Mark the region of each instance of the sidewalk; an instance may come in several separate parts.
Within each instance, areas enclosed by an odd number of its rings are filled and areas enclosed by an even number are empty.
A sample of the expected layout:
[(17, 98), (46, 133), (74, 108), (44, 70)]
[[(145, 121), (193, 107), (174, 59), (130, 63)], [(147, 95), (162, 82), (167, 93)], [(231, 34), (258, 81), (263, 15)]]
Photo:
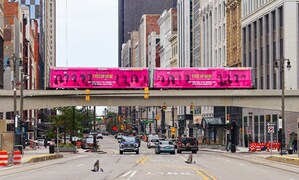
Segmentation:
[[(51, 154), (49, 152), (49, 147), (45, 148), (46, 147), (40, 147), (36, 149), (33, 149), (29, 147), (27, 147), (24, 151), (24, 155), (23, 153), (21, 162), (22, 164), (38, 162), (43, 161), (55, 159), (59, 158), (63, 158), (66, 154), (72, 154), (74, 153), (66, 152), (62, 152), (58, 154), (57, 153)], [(78, 149), (78, 153), (82, 153), (86, 150)]]
[(273, 161), (279, 162), (287, 164), (299, 166), (299, 159), (298, 154), (283, 154), (282, 156), (279, 154), (281, 153), (276, 150), (272, 150), (272, 154), (271, 156), (271, 151), (269, 152), (265, 151), (255, 152), (249, 152), (248, 148), (242, 147), (237, 147), (236, 152), (237, 153), (232, 153), (229, 151), (218, 149), (201, 148), (198, 150), (204, 151), (217, 152), (222, 153), (228, 155), (234, 155), (239, 156), (243, 155), (247, 157), (258, 158)]

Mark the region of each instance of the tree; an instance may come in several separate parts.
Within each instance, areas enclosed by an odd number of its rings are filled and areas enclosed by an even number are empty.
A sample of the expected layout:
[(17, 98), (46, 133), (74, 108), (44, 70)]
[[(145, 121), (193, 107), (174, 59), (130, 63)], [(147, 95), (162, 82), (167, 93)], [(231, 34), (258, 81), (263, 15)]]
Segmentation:
[[(66, 136), (68, 135), (72, 136), (73, 135), (80, 137), (84, 136), (82, 135), (83, 129), (84, 131), (83, 125), (84, 119), (89, 124), (90, 124), (92, 113), (93, 112), (89, 113), (88, 117), (85, 116), (85, 114), (84, 110), (76, 108), (77, 107), (61, 107), (54, 109), (57, 111), (57, 115), (52, 115), (50, 119), (53, 125), (54, 130), (58, 127), (63, 132), (59, 132), (59, 133), (63, 133), (64, 137), (64, 144), (66, 141)], [(49, 129), (47, 133), (48, 137), (53, 138), (57, 135), (53, 132), (53, 129)]]

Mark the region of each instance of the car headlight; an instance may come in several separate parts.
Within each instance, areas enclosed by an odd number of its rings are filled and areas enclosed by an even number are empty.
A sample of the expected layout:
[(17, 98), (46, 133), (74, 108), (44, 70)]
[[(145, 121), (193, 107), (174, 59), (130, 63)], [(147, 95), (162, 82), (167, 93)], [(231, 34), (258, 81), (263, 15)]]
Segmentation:
[(138, 147), (138, 144), (136, 143), (133, 145), (136, 147)]
[(120, 144), (120, 147), (124, 147), (124, 144)]

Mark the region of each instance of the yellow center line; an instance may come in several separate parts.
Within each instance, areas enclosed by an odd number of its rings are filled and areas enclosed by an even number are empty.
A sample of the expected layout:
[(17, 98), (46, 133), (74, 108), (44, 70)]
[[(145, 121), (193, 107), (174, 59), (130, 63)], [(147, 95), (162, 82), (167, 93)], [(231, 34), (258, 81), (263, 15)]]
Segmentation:
[(178, 166), (172, 165), (159, 164), (155, 164), (145, 163), (145, 161), (147, 161), (149, 157), (148, 156), (144, 156), (136, 162), (139, 164), (154, 166), (167, 167), (173, 168), (188, 169), (194, 170), (197, 174), (198, 174), (205, 180), (210, 180), (208, 179), (216, 180), (216, 178), (212, 175), (206, 171), (202, 169), (199, 169), (199, 170), (193, 167)]

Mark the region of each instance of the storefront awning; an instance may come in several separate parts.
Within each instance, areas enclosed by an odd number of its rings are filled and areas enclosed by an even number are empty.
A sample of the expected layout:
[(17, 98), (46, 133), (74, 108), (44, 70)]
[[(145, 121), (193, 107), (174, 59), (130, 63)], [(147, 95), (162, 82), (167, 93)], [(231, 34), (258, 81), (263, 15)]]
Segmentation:
[(205, 129), (212, 127), (223, 127), (226, 125), (222, 122), (221, 118), (210, 118), (204, 117), (201, 122), (202, 128)]

